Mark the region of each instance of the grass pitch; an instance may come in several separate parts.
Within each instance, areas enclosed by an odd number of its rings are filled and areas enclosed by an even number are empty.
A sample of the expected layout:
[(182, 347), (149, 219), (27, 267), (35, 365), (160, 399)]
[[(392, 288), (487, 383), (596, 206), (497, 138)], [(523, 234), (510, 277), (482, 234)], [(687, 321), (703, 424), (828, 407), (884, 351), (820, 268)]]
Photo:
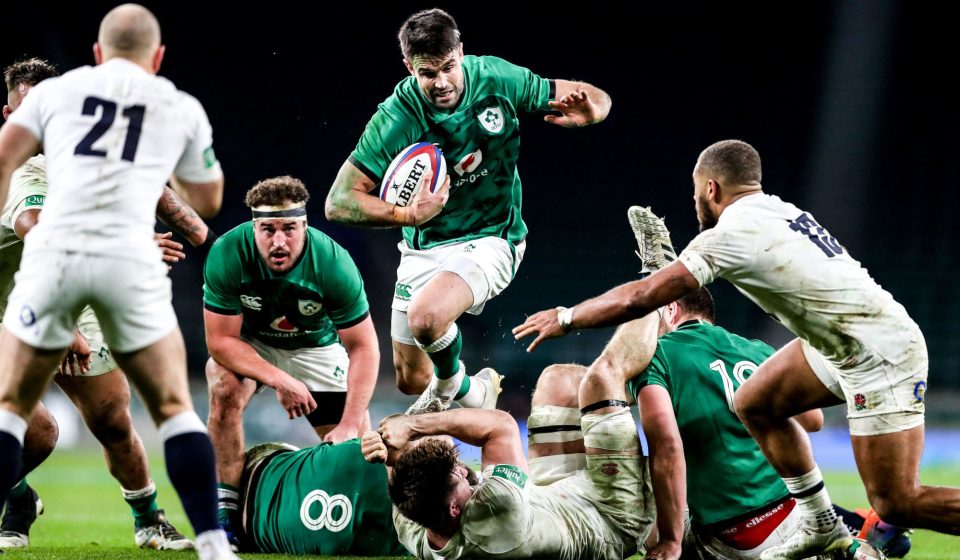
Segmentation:
[[(45, 512), (38, 520), (31, 531), (31, 548), (21, 551), (9, 550), (4, 557), (10, 560), (31, 558), (56, 560), (79, 559), (168, 558), (195, 558), (194, 553), (144, 551), (136, 548), (133, 539), (133, 523), (128, 507), (122, 499), (118, 485), (110, 476), (100, 455), (93, 451), (58, 451), (28, 479), (39, 493), (45, 504)], [(913, 548), (907, 558), (918, 560), (943, 560), (960, 558), (960, 538), (918, 530), (913, 536)], [(835, 472), (826, 474), (826, 481), (835, 502), (849, 509), (865, 506), (867, 502), (863, 488), (856, 473)], [(167, 478), (162, 463), (157, 460), (152, 465), (153, 475), (159, 490), (159, 505), (166, 510), (169, 519), (185, 534), (193, 534), (178, 499)], [(960, 465), (924, 470), (922, 478), (926, 484), (960, 484)], [(292, 558), (286, 555), (266, 555), (244, 554), (243, 558)], [(159, 458), (159, 453), (153, 452), (154, 459)]]

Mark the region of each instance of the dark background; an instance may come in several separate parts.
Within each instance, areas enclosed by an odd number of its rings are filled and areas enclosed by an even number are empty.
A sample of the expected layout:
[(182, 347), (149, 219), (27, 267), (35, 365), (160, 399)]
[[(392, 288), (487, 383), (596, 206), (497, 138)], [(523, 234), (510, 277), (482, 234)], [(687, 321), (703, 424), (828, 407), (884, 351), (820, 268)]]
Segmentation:
[[(466, 53), (498, 55), (546, 77), (584, 80), (605, 89), (615, 101), (608, 121), (584, 130), (564, 130), (542, 122), (537, 114), (524, 117), (520, 165), (529, 235), (527, 255), (513, 284), (478, 317), (464, 316), (465, 358), (470, 372), (491, 364), (509, 376), (503, 406), (521, 414), (540, 368), (557, 361), (590, 362), (612, 331), (581, 333), (548, 343), (529, 356), (508, 332), (528, 313), (560, 304), (570, 305), (634, 277), (639, 268), (624, 211), (632, 204), (648, 205), (666, 217), (679, 250), (696, 234), (690, 174), (699, 151), (720, 138), (740, 138), (753, 144), (763, 156), (765, 189), (810, 211), (905, 307), (925, 331), (931, 356), (930, 391), (960, 390), (960, 335), (954, 323), (960, 311), (952, 280), (958, 269), (958, 155), (960, 151), (960, 112), (953, 82), (957, 64), (954, 18), (925, 2), (705, 3), (635, 4), (625, 7), (593, 2), (554, 12), (555, 6), (517, 3), (440, 3), (459, 21)], [(160, 73), (203, 102), (214, 128), (215, 147), (228, 179), (224, 209), (210, 224), (221, 233), (250, 218), (242, 204), (243, 193), (260, 178), (288, 174), (302, 178), (311, 191), (310, 221), (350, 250), (364, 275), (384, 357), (378, 398), (393, 395), (389, 339), (389, 306), (397, 264), (399, 231), (350, 229), (327, 223), (321, 210), (327, 190), (376, 107), (405, 75), (395, 33), (407, 15), (434, 4), (394, 3), (305, 4), (278, 2), (258, 3), (258, 10), (200, 3), (146, 3), (160, 18), (167, 55)], [(3, 65), (25, 55), (47, 57), (64, 70), (92, 62), (91, 48), (100, 20), (114, 3), (88, 2), (73, 8), (6, 6), (0, 41)], [(206, 355), (202, 328), (200, 259), (193, 253), (173, 271), (176, 303), (194, 375), (200, 376)], [(787, 333), (723, 281), (714, 286), (721, 325), (779, 346), (790, 338)]]

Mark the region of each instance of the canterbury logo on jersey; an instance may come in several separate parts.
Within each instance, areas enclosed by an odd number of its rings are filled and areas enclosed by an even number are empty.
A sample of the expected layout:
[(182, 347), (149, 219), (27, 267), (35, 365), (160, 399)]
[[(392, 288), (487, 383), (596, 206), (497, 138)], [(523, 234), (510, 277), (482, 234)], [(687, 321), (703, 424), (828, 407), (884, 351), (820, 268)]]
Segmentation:
[(255, 311), (260, 311), (262, 308), (261, 297), (244, 295), (240, 295), (240, 301), (243, 306), (251, 309)]
[(344, 495), (340, 494), (330, 495), (320, 488), (309, 493), (302, 502), (300, 509), (300, 518), (305, 527), (313, 532), (325, 529), (331, 532), (340, 532), (350, 524), (353, 514), (353, 503)]

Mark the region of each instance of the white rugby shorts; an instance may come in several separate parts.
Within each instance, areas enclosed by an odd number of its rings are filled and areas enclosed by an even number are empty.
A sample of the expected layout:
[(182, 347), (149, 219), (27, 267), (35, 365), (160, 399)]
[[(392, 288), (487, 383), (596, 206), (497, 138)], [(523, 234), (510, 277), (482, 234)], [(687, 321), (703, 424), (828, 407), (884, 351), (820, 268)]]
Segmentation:
[(41, 349), (64, 349), (73, 341), (78, 319), (85, 306), (92, 306), (100, 323), (104, 340), (113, 351), (127, 353), (143, 349), (167, 336), (177, 327), (177, 321), (171, 302), (172, 294), (166, 266), (160, 259), (154, 263), (97, 254), (46, 249), (24, 252), (4, 317), (4, 327), (26, 344)]
[(478, 316), (482, 311), (486, 302), (501, 293), (513, 279), (525, 252), (525, 241), (515, 245), (499, 237), (485, 237), (479, 239), (444, 245), (424, 250), (413, 250), (402, 240), (398, 245), (401, 255), (392, 307), (395, 312), (392, 322), (391, 333), (393, 339), (409, 345), (416, 345), (406, 319), (406, 313), (412, 300), (423, 287), (441, 271), (454, 272), (467, 283), (473, 293), (474, 302), (466, 312)]
[(846, 401), (850, 432), (854, 436), (871, 436), (908, 430), (924, 424), (924, 406), (928, 369), (928, 358), (926, 345), (922, 334), (917, 326), (911, 323), (903, 325), (899, 340), (888, 342), (903, 347), (905, 359), (900, 363), (894, 364), (866, 348), (851, 366), (843, 367), (829, 360), (802, 339), (801, 346), (806, 360), (821, 382), (833, 393)]
[(322, 347), (303, 348), (289, 350), (276, 348), (251, 337), (241, 336), (243, 340), (252, 346), (264, 360), (304, 383), (310, 392), (347, 392), (347, 374), (349, 366), (349, 357), (344, 347), (338, 343)]

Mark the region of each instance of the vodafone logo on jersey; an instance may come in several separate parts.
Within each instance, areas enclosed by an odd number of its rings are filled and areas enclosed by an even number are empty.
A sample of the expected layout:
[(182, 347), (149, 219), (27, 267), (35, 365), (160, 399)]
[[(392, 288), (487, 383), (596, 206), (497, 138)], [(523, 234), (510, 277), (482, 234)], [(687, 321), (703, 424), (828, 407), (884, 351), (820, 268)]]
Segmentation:
[(296, 326), (291, 323), (285, 316), (281, 316), (273, 321), (270, 326), (276, 331), (285, 332), (298, 332), (299, 330)]
[(463, 158), (454, 166), (454, 170), (459, 176), (463, 176), (464, 174), (471, 173), (478, 168), (482, 161), (482, 151), (479, 149), (474, 152), (468, 154)]

